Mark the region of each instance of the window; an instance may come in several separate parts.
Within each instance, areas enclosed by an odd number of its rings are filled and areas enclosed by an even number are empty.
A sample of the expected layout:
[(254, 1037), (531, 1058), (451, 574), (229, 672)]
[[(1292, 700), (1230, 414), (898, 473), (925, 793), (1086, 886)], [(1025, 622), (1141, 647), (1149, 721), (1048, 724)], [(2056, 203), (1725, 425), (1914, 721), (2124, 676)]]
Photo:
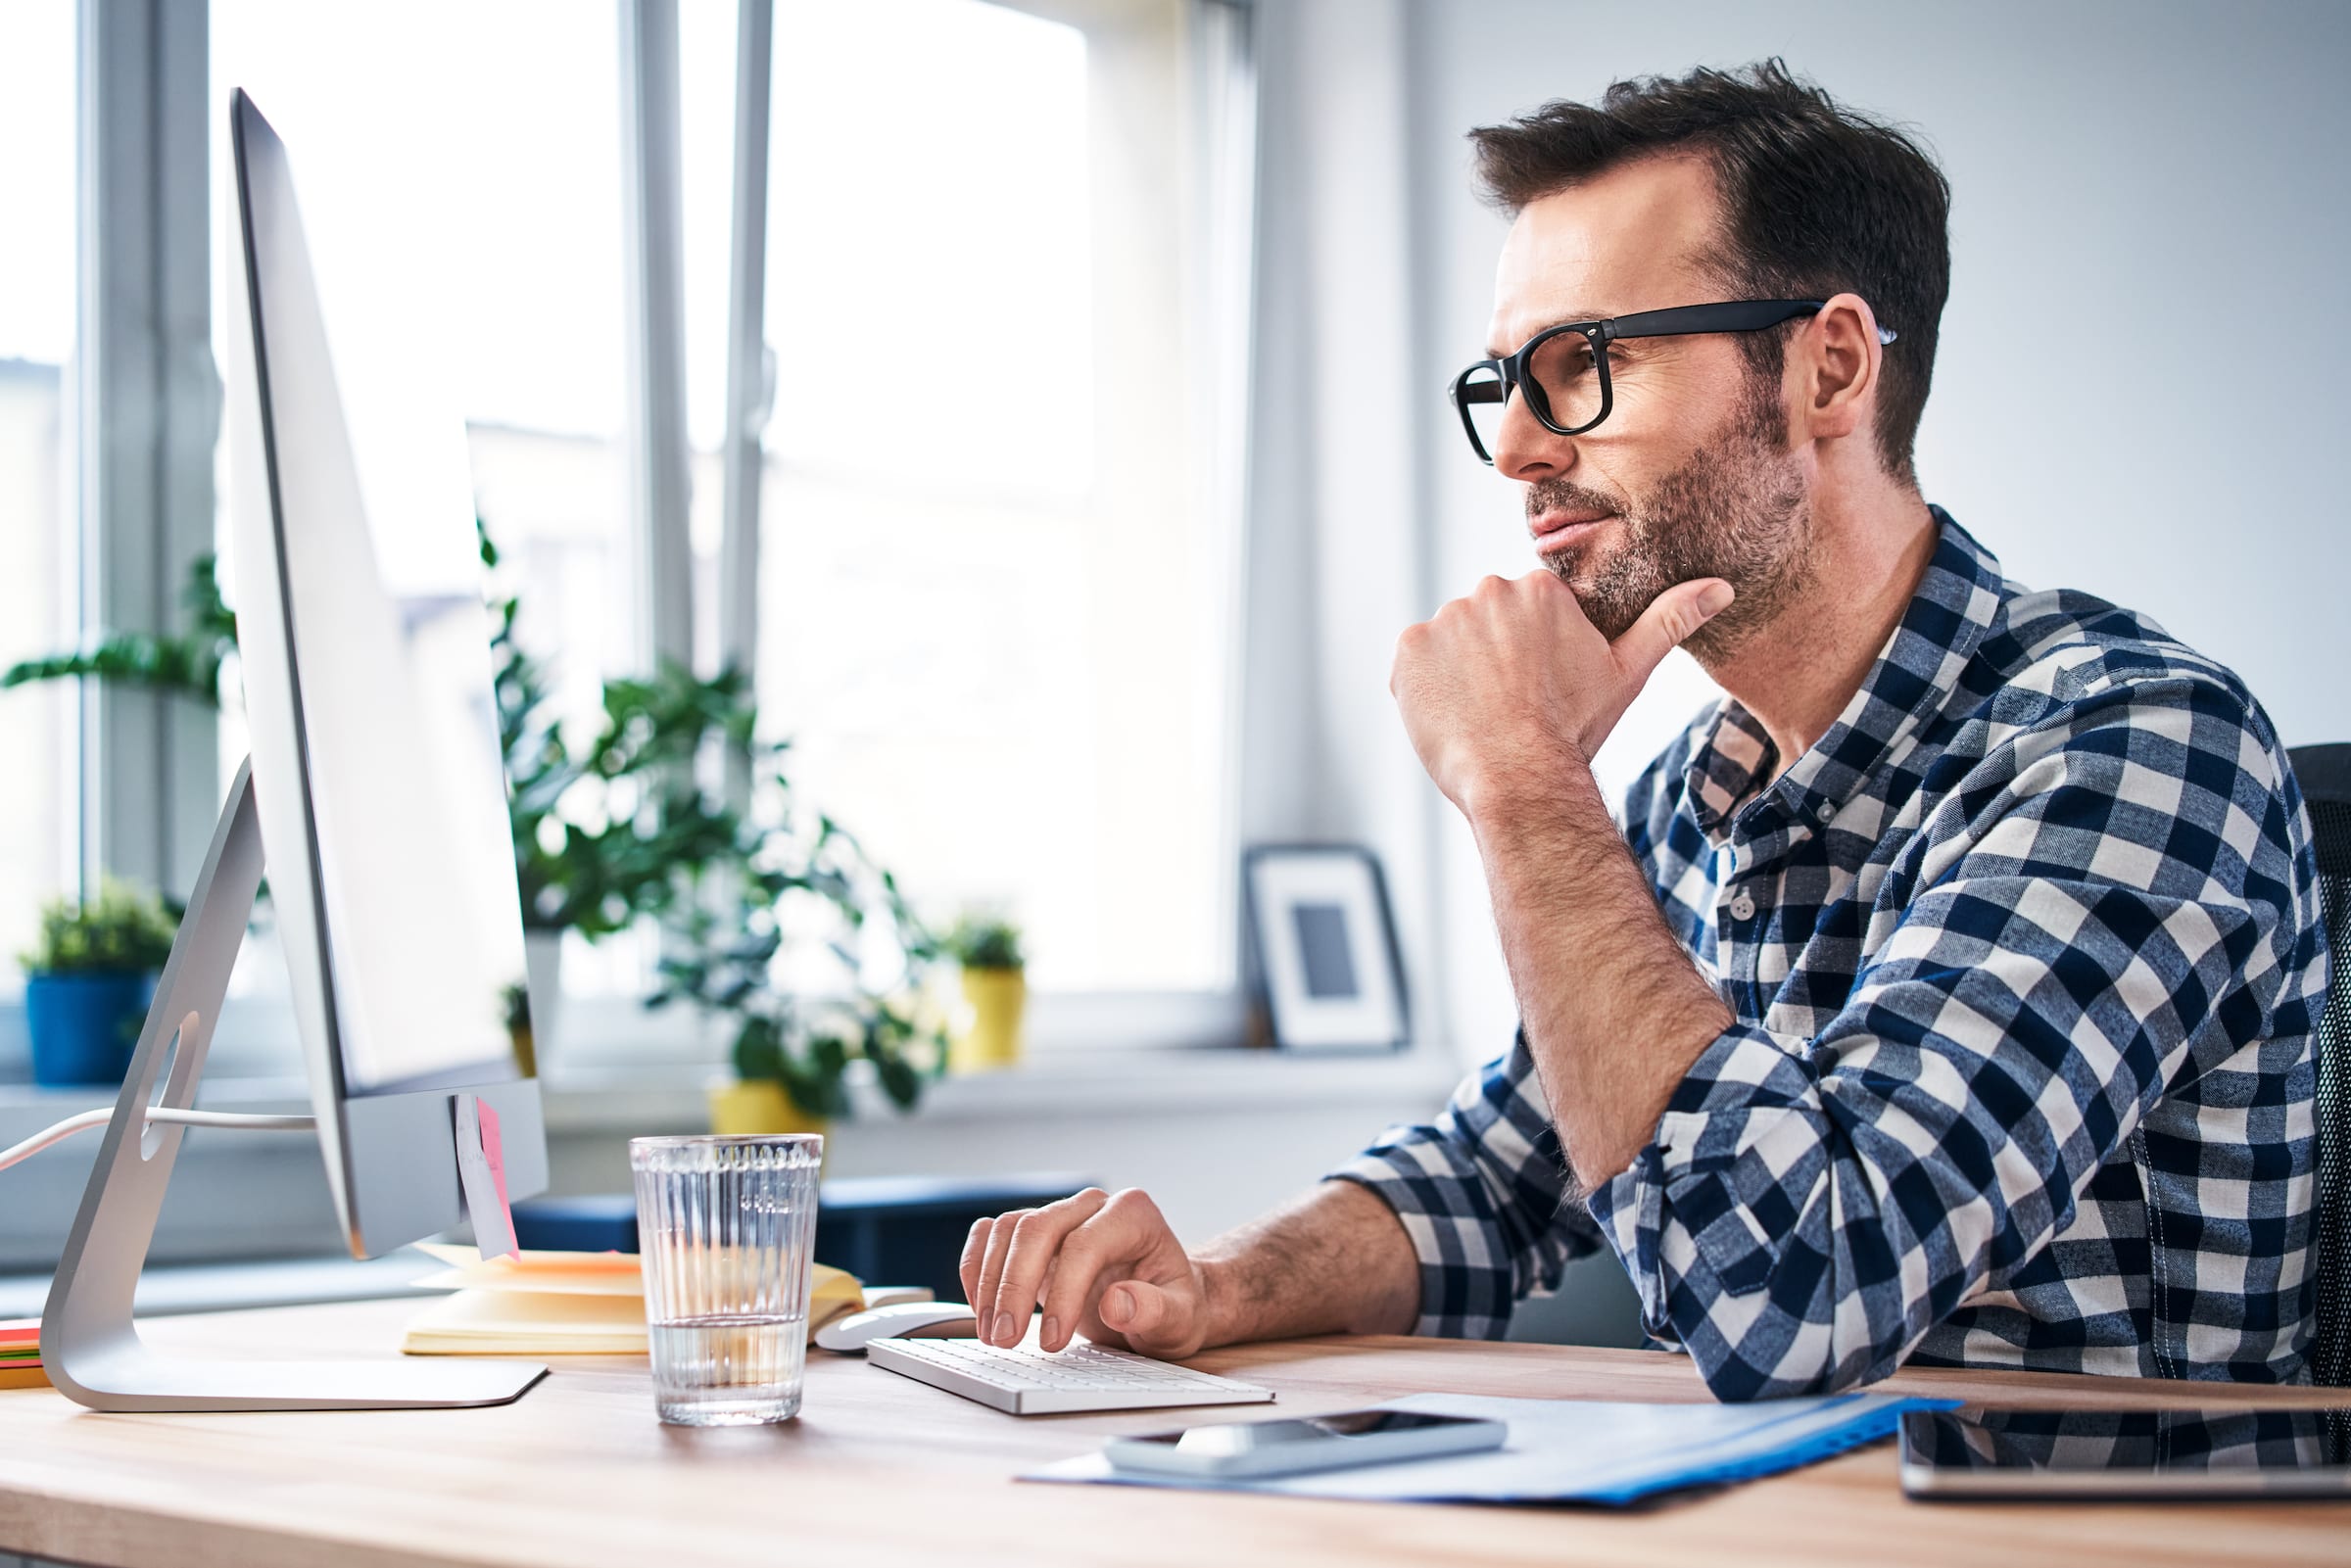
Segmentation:
[[(8, 240), (0, 249), (0, 529), (9, 568), (0, 574), (0, 666), (71, 645), (78, 635), (77, 554), (71, 521), (72, 414), (68, 399), (75, 335), (75, 8), (72, 0), (31, 0), (0, 11), (0, 144), (11, 148)], [(0, 952), (11, 956), (29, 943), (37, 925), (38, 902), (75, 881), (78, 731), (71, 687), (46, 685), (0, 693), (0, 754), (30, 762), (0, 771)], [(15, 991), (21, 978), (13, 962), (0, 969), (0, 989)]]
[[(595, 723), (603, 680), (678, 643), (679, 603), (648, 583), (648, 563), (693, 560), (695, 660), (717, 663), (720, 588), (746, 586), (760, 699), (808, 791), (855, 829), (934, 915), (993, 906), (1026, 924), (1040, 992), (1229, 992), (1233, 932), (1230, 714), (1239, 412), (1234, 391), (1247, 271), (1247, 166), (1230, 155), (1243, 9), (1224, 0), (775, 0), (763, 268), (774, 397), (757, 487), (761, 570), (720, 583), (728, 272), (748, 240), (732, 229), (739, 8), (732, 0), (677, 0), (678, 92), (657, 89), (669, 7), (548, 0), (423, 0), (385, 11), (280, 0), (215, 0), (87, 34), (124, 87), (203, 107), (212, 177), (216, 358), (231, 283), (226, 92), (248, 89), (290, 145), (365, 499), (376, 516), (478, 506), (515, 575), (525, 643), (556, 664), (568, 713)], [(0, 127), (19, 151), (0, 291), (0, 506), (17, 569), (0, 591), (0, 656), (70, 643), (83, 628), (73, 446), (144, 425), (135, 386), (84, 413), (73, 390), (75, 3), (30, 0), (0, 20)], [(0, 784), (0, 940), (22, 940), (36, 897), (115, 843), (81, 828), (80, 707), (59, 687), (0, 699), (0, 742), (53, 765)], [(193, 312), (163, 306), (199, 214), (179, 201), (199, 138), (165, 134), (86, 181), (110, 207), (157, 215), (156, 264), (115, 269), (98, 319), (177, 331)], [(208, 806), (246, 748), (239, 713), (166, 739), (90, 821)], [(565, 989), (608, 994), (637, 1033), (650, 944), (619, 940), (567, 954)], [(163, 505), (109, 511), (106, 560), (184, 559), (204, 538)], [(689, 506), (636, 481), (671, 418), (692, 443)], [(170, 383), (171, 435), (205, 423), (208, 380), (193, 372)], [(632, 233), (631, 188), (684, 210), (672, 256), (658, 221)], [(683, 362), (682, 391), (638, 362), (640, 328)], [(682, 276), (685, 343), (675, 344), (653, 292)], [(275, 989), (267, 955), (237, 983)], [(679, 166), (656, 144), (673, 115)]]
[(776, 15), (765, 319), (778, 375), (762, 500), (757, 675), (766, 719), (793, 737), (796, 774), (934, 911), (979, 904), (1009, 912), (1029, 932), (1032, 979), (1042, 991), (1204, 991), (1230, 984), (1233, 838), (1227, 806), (1233, 508), (1213, 483), (1220, 409), (1210, 392), (1221, 320), (1209, 280), (1219, 227), (1238, 219), (1208, 168), (1194, 71), (1206, 7), (1162, 0), (1054, 8), (1084, 26), (977, 0), (872, 0), (862, 5), (780, 4)]

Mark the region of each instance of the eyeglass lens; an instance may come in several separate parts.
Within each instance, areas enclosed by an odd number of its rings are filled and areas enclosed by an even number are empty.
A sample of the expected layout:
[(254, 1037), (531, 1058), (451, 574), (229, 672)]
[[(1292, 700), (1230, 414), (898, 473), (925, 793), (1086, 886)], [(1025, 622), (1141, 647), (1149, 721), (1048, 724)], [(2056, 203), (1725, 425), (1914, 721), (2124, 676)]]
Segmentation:
[[(1551, 424), (1573, 431), (1599, 418), (1603, 405), (1603, 381), (1591, 343), (1579, 333), (1563, 331), (1538, 345), (1527, 371), (1541, 399), (1537, 411), (1549, 415)], [(1486, 453), (1495, 453), (1507, 404), (1500, 369), (1483, 365), (1469, 373), (1462, 385), (1462, 400)]]

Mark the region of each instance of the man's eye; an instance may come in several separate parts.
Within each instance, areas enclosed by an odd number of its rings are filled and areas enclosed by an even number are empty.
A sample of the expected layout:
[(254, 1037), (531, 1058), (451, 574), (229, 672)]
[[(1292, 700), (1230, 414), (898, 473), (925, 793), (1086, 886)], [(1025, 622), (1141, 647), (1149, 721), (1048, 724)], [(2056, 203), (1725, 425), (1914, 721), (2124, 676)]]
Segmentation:
[(1535, 375), (1546, 384), (1568, 382), (1592, 373), (1594, 368), (1593, 355), (1589, 344), (1580, 338), (1564, 335), (1546, 344), (1538, 351), (1530, 367)]

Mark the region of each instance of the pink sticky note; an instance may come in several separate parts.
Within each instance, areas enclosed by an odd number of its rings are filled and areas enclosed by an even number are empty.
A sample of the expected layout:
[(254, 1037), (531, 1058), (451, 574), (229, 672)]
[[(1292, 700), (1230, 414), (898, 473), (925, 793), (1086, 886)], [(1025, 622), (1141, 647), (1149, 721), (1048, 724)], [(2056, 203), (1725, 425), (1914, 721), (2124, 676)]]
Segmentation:
[(458, 1093), (453, 1100), (455, 1143), (462, 1193), (480, 1258), (487, 1259), (514, 1255), (518, 1251), (504, 1173), (503, 1151), (496, 1112), (476, 1095)]
[(477, 1101), (482, 1150), (491, 1175), (494, 1181), (500, 1207), (508, 1212), (507, 1225), (511, 1229), (510, 1209), (503, 1156), (503, 1142), (498, 1115), (486, 1101)]

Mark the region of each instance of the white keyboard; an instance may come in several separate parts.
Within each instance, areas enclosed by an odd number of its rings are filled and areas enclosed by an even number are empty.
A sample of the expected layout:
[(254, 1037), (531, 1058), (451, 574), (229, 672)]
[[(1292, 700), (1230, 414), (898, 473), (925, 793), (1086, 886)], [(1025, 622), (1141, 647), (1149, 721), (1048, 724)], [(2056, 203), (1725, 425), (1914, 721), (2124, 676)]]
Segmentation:
[(1274, 1400), (1273, 1391), (1078, 1341), (1060, 1353), (1046, 1354), (1030, 1344), (1006, 1350), (969, 1339), (877, 1338), (866, 1345), (868, 1362), (1015, 1415), (1266, 1402)]

